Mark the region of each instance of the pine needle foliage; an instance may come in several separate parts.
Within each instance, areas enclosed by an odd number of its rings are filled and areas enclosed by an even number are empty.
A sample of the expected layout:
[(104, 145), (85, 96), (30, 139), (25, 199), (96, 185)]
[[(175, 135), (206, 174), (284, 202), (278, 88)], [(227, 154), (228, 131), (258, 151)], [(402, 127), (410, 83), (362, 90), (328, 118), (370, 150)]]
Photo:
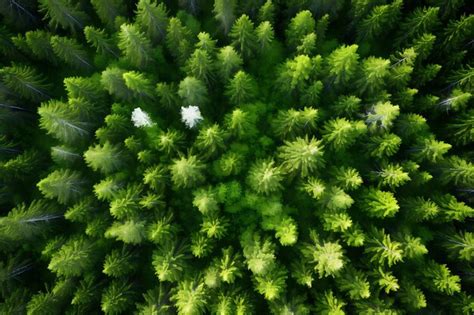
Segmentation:
[(0, 0), (0, 314), (299, 314), (473, 314), (473, 189), (474, 89), (473, 54), (474, 16), (467, 0), (351, 0), (181, 0), (177, 1), (71, 0)]

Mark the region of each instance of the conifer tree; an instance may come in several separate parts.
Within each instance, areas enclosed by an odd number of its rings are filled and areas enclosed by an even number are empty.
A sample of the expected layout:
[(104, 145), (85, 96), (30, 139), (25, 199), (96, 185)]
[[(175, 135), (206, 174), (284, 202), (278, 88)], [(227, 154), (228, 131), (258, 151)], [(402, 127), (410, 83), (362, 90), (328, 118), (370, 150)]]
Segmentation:
[(291, 47), (294, 47), (300, 44), (303, 40), (304, 36), (305, 36), (314, 32), (316, 23), (313, 17), (311, 12), (307, 10), (298, 12), (296, 16), (292, 18), (286, 32), (286, 37), (288, 42)]
[(188, 76), (181, 81), (179, 85), (178, 94), (182, 99), (184, 104), (189, 105), (201, 105), (206, 103), (208, 98), (207, 95), (207, 89), (203, 82), (197, 78), (190, 76)]
[(303, 0), (276, 1), (218, 0), (140, 1), (0, 0), (0, 287), (0, 314), (255, 314), (474, 314), (472, 290), (473, 235), (470, 223), (473, 217), (472, 110), (473, 81), (472, 42), (474, 19), (467, 1)]
[(87, 182), (86, 181), (79, 172), (66, 169), (59, 169), (49, 174), (45, 179), (44, 177), (37, 185), (39, 189), (44, 195), (46, 197), (50, 199), (57, 199), (58, 202), (62, 204), (66, 204), (72, 201), (75, 201), (85, 194), (86, 190), (85, 186)]
[(333, 79), (334, 84), (339, 85), (343, 85), (348, 83), (352, 78), (355, 74), (357, 69), (359, 56), (357, 53), (358, 45), (353, 45), (349, 46), (343, 46), (333, 51), (328, 57), (328, 73)]
[(61, 102), (53, 100), (43, 104), (38, 110), (40, 117), (40, 126), (46, 130), (48, 134), (65, 143), (71, 144), (81, 142), (90, 136), (92, 124), (91, 123), (76, 116), (74, 112), (65, 104)]
[(40, 12), (43, 12), (46, 18), (49, 19), (49, 25), (56, 28), (60, 26), (65, 29), (69, 29), (73, 31), (76, 31), (83, 28), (88, 21), (86, 13), (80, 10), (78, 3), (74, 4), (73, 2), (66, 0), (41, 0), (39, 4), (39, 8)]
[(256, 96), (257, 90), (257, 85), (253, 78), (249, 75), (242, 71), (238, 71), (230, 81), (227, 87), (226, 93), (229, 97), (232, 103), (237, 105), (249, 102)]
[(234, 0), (229, 1), (221, 0), (215, 0), (214, 3), (213, 11), (215, 15), (215, 18), (221, 22), (221, 25), (225, 35), (229, 32), (230, 28), (234, 22), (235, 18), (236, 1)]
[(225, 80), (231, 77), (242, 65), (243, 61), (239, 54), (236, 52), (232, 46), (225, 46), (218, 51), (216, 63), (216, 68), (221, 78)]
[(239, 51), (242, 55), (247, 57), (251, 55), (254, 49), (256, 41), (256, 36), (253, 22), (252, 22), (248, 16), (244, 14), (241, 16), (234, 22), (229, 34), (229, 37), (233, 40), (233, 44)]
[(98, 29), (91, 26), (86, 26), (84, 29), (84, 34), (89, 45), (95, 48), (98, 53), (107, 55), (108, 53), (118, 59), (118, 52), (116, 47), (111, 38), (107, 35), (103, 29)]
[(320, 166), (324, 165), (323, 153), (323, 147), (320, 140), (297, 137), (294, 141), (285, 143), (280, 149), (279, 157), (283, 160), (282, 167), (285, 170), (289, 172), (300, 172), (302, 177), (306, 177), (316, 170)]
[(157, 42), (165, 37), (168, 23), (168, 11), (164, 3), (157, 3), (153, 1), (149, 0), (140, 0), (137, 4), (136, 19), (137, 23), (145, 30), (147, 35), (151, 38), (153, 42)]
[(36, 200), (29, 205), (23, 204), (19, 205), (10, 211), (8, 215), (0, 218), (0, 239), (1, 243), (11, 243), (6, 246), (11, 246), (17, 244), (18, 241), (33, 240), (48, 231), (48, 227), (56, 220), (62, 217), (55, 209), (42, 200)]
[(58, 57), (65, 62), (74, 67), (81, 68), (92, 68), (93, 66), (88, 59), (89, 59), (84, 49), (82, 49), (81, 45), (74, 41), (68, 38), (57, 36), (52, 36), (50, 40), (53, 50)]
[(119, 39), (118, 46), (124, 55), (130, 63), (139, 68), (143, 68), (150, 63), (152, 59), (151, 54), (151, 45), (150, 41), (143, 33), (138, 30), (136, 26), (131, 24), (122, 24), (120, 28)]
[(192, 155), (186, 157), (183, 156), (178, 159), (175, 159), (173, 163), (170, 167), (170, 171), (172, 176), (172, 181), (175, 186), (179, 188), (185, 188), (192, 187), (201, 182), (204, 178), (203, 172), (204, 166), (201, 161), (198, 160), (196, 156)]
[(27, 66), (13, 65), (10, 67), (4, 67), (0, 69), (0, 73), (3, 84), (12, 91), (20, 94), (20, 96), (33, 101), (37, 101), (50, 98), (46, 92), (48, 87), (43, 76), (35, 71), (33, 68)]

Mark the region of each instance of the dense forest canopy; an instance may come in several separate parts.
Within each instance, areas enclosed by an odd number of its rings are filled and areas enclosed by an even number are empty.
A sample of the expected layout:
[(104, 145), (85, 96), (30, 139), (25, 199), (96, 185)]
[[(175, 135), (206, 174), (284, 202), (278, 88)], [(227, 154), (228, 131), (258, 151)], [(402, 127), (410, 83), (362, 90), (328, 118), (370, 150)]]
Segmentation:
[(468, 0), (137, 0), (0, 0), (0, 314), (275, 314), (279, 315), (334, 314), (474, 314), (474, 236), (473, 231), (474, 141), (474, 14)]

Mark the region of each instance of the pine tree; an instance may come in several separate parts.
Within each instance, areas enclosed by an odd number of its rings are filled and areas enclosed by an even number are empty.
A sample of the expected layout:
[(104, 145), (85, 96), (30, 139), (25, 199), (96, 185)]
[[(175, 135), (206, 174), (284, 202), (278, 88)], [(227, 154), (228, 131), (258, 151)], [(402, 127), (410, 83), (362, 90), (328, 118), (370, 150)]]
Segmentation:
[(69, 106), (59, 101), (52, 100), (42, 105), (38, 110), (40, 117), (40, 126), (47, 131), (48, 134), (65, 143), (70, 144), (76, 144), (81, 142), (90, 137), (92, 124), (76, 116), (74, 112), (70, 110)]
[(175, 303), (177, 307), (179, 314), (187, 315), (196, 314), (204, 314), (206, 307), (207, 295), (208, 291), (205, 285), (199, 279), (189, 279), (180, 281), (175, 291), (171, 298)]
[(105, 32), (105, 30), (96, 28), (92, 26), (86, 26), (84, 29), (84, 34), (89, 45), (95, 48), (98, 53), (103, 55), (109, 54), (116, 58), (118, 58), (119, 55), (114, 43), (110, 37)]
[(385, 77), (389, 75), (389, 67), (390, 63), (389, 60), (373, 57), (369, 57), (363, 61), (362, 68), (363, 77), (359, 80), (360, 92), (366, 92), (370, 95), (372, 95), (384, 88), (385, 82)]
[(66, 204), (72, 201), (76, 201), (86, 193), (86, 189), (85, 186), (87, 182), (78, 171), (73, 171), (69, 169), (59, 169), (49, 174), (39, 182), (37, 186), (44, 196), (50, 199), (57, 199), (58, 202), (62, 204)]
[(270, 48), (273, 41), (274, 41), (274, 37), (275, 35), (273, 27), (271, 23), (267, 21), (263, 21), (265, 22), (260, 23), (256, 29), (256, 34), (258, 45), (258, 46), (260, 53), (265, 53)]
[(69, 29), (72, 31), (76, 31), (80, 29), (84, 28), (88, 21), (87, 14), (79, 9), (79, 3), (74, 4), (70, 1), (66, 0), (40, 0), (39, 7), (40, 12), (44, 13), (45, 17), (49, 20), (49, 25), (57, 29), (60, 26), (65, 29)]
[(442, 141), (438, 141), (432, 138), (425, 139), (421, 140), (417, 146), (413, 150), (413, 155), (416, 160), (420, 161), (427, 160), (433, 163), (443, 159), (443, 155), (447, 153), (451, 149), (451, 145)]
[(129, 71), (122, 74), (125, 85), (131, 92), (136, 98), (147, 99), (152, 98), (153, 86), (149, 79), (142, 73), (135, 71)]
[(307, 10), (298, 12), (296, 16), (292, 18), (286, 31), (286, 36), (288, 44), (293, 48), (300, 44), (305, 36), (315, 31), (315, 27), (316, 23), (313, 17), (311, 12)]
[(118, 0), (111, 0), (113, 1), (105, 0), (91, 0), (92, 5), (100, 19), (107, 27), (109, 29), (117, 30), (117, 26), (116, 22), (117, 18), (121, 17), (126, 16), (126, 4)]
[(371, 110), (367, 115), (366, 122), (369, 126), (369, 128), (376, 129), (380, 128), (381, 129), (389, 129), (392, 125), (395, 118), (399, 115), (400, 111), (399, 105), (393, 105), (389, 102), (379, 102), (373, 106)]
[(324, 291), (324, 296), (322, 296), (317, 300), (316, 309), (318, 313), (327, 315), (331, 314), (338, 315), (343, 315), (346, 313), (343, 311), (343, 307), (347, 304), (346, 303), (334, 296), (333, 292), (331, 291), (326, 291), (325, 293)]
[(367, 39), (369, 40), (378, 37), (383, 32), (389, 30), (393, 28), (394, 24), (399, 18), (402, 9), (403, 1), (397, 0), (390, 4), (375, 6), (371, 11), (360, 23), (358, 30), (358, 36), (360, 40)]
[(253, 22), (252, 22), (248, 16), (244, 14), (237, 19), (233, 24), (229, 36), (233, 41), (233, 46), (237, 48), (242, 55), (248, 57), (251, 55), (254, 50), (256, 41), (256, 36)]
[(231, 102), (237, 105), (249, 102), (255, 98), (257, 94), (257, 85), (254, 79), (249, 75), (242, 71), (238, 71), (230, 81), (226, 89), (226, 95), (228, 95)]
[(313, 244), (309, 244), (304, 247), (303, 252), (306, 257), (314, 264), (314, 271), (318, 274), (320, 278), (337, 275), (340, 272), (344, 265), (344, 259), (342, 246), (338, 243), (322, 241), (317, 241)]
[(52, 36), (50, 40), (53, 50), (58, 57), (59, 58), (68, 64), (74, 67), (81, 69), (88, 69), (93, 68), (86, 51), (82, 47), (81, 45), (74, 40), (65, 37), (57, 36)]
[(448, 129), (454, 141), (458, 144), (466, 145), (474, 141), (474, 111), (471, 110), (466, 113), (459, 115), (453, 122), (448, 125)]
[(139, 68), (144, 68), (152, 62), (152, 58), (151, 45), (150, 40), (146, 37), (144, 33), (140, 32), (136, 26), (131, 24), (122, 24), (120, 28), (118, 48), (122, 51), (122, 53), (127, 59), (131, 64)]
[(0, 74), (3, 84), (9, 89), (23, 97), (33, 101), (38, 101), (50, 98), (50, 96), (46, 92), (49, 86), (45, 81), (44, 77), (34, 69), (27, 66), (13, 65), (9, 67), (4, 67), (0, 69)]
[(397, 200), (393, 194), (394, 193), (378, 190), (373, 188), (369, 188), (363, 192), (361, 200), (361, 207), (369, 216), (382, 218), (389, 217), (393, 217), (398, 211), (400, 207), (399, 206)]
[(205, 165), (200, 162), (195, 155), (191, 155), (187, 157), (182, 156), (178, 159), (175, 159), (170, 167), (170, 171), (172, 176), (172, 181), (174, 185), (178, 188), (188, 188), (193, 187), (204, 180), (203, 170)]
[(194, 77), (188, 76), (181, 81), (179, 85), (178, 95), (182, 98), (184, 104), (189, 105), (187, 104), (196, 105), (201, 105), (206, 103), (208, 99), (207, 93), (207, 89), (203, 82), (198, 79)]
[(444, 264), (439, 264), (431, 260), (427, 266), (427, 268), (423, 270), (423, 274), (429, 284), (428, 285), (429, 288), (434, 291), (446, 293), (448, 295), (453, 295), (461, 290), (460, 282), (461, 278), (457, 275), (452, 275), (450, 269)]
[(166, 37), (166, 44), (168, 49), (171, 53), (173, 57), (177, 59), (180, 64), (184, 62), (188, 57), (192, 50), (190, 38), (191, 34), (190, 30), (182, 24), (181, 20), (176, 17), (169, 18)]
[(408, 41), (421, 35), (430, 32), (439, 23), (438, 16), (439, 11), (439, 7), (428, 7), (422, 8), (418, 7), (401, 23), (400, 28), (400, 34), (397, 38), (396, 43), (399, 44), (404, 41)]
[(281, 182), (283, 179), (282, 172), (280, 168), (275, 166), (275, 162), (271, 160), (267, 161), (260, 161), (255, 163), (250, 169), (247, 180), (251, 188), (258, 193), (263, 194), (269, 194), (277, 191), (282, 188)]
[(153, 265), (155, 269), (155, 273), (160, 281), (167, 281), (176, 282), (183, 278), (183, 272), (186, 266), (186, 260), (189, 258), (187, 252), (187, 247), (183, 244), (179, 244), (173, 241), (169, 241), (159, 246), (157, 250), (154, 251), (153, 256)]
[(101, 297), (101, 310), (106, 314), (115, 314), (124, 312), (130, 307), (132, 294), (132, 288), (130, 284), (125, 281), (121, 280), (115, 280), (108, 285), (104, 290)]
[(123, 246), (122, 250), (114, 250), (109, 253), (105, 258), (102, 272), (109, 276), (116, 277), (126, 276), (132, 272), (136, 269), (136, 265), (133, 261), (134, 255)]
[(366, 125), (362, 122), (350, 122), (343, 118), (339, 118), (341, 119), (331, 120), (326, 122), (323, 128), (323, 140), (328, 144), (335, 150), (342, 150), (346, 148), (352, 144), (358, 139), (356, 138), (366, 131)]
[(25, 40), (32, 53), (37, 57), (46, 61), (48, 61), (56, 65), (58, 62), (54, 52), (50, 41), (52, 34), (48, 32), (41, 30), (36, 30), (34, 31), (30, 31), (25, 33)]
[(227, 0), (215, 0), (214, 2), (213, 13), (215, 14), (215, 18), (220, 21), (225, 35), (228, 33), (235, 19), (235, 10), (237, 4), (235, 0), (225, 1)]
[(308, 137), (304, 138), (297, 137), (293, 142), (285, 142), (284, 146), (280, 147), (279, 152), (280, 150), (279, 156), (282, 160), (282, 168), (288, 172), (296, 172), (300, 173), (302, 177), (306, 177), (315, 171), (316, 169), (324, 164), (323, 153), (323, 146), (321, 145), (321, 141), (314, 138), (308, 139)]
[(83, 238), (76, 239), (72, 239), (61, 247), (52, 257), (47, 268), (61, 276), (78, 276), (89, 270), (93, 266), (95, 258), (94, 255), (96, 248), (94, 244), (90, 240)]
[(104, 87), (110, 94), (115, 96), (120, 99), (125, 99), (123, 100), (129, 99), (132, 95), (131, 91), (127, 88), (124, 80), (123, 75), (126, 71), (122, 69), (115, 67), (110, 67), (101, 72), (101, 83)]
[(7, 216), (0, 217), (0, 242), (9, 246), (16, 245), (20, 241), (32, 240), (43, 235), (48, 231), (51, 224), (56, 220), (62, 217), (62, 215), (58, 213), (56, 209), (42, 200), (34, 200), (30, 205), (22, 204), (18, 205), (10, 211), (9, 211)]
[(359, 55), (357, 53), (358, 45), (352, 45), (350, 46), (342, 46), (333, 51), (328, 57), (327, 61), (328, 67), (328, 72), (330, 77), (334, 79), (333, 83), (337, 86), (340, 85), (344, 85), (348, 83), (355, 75), (358, 64)]
[(389, 268), (393, 265), (403, 261), (404, 254), (401, 243), (391, 240), (391, 234), (385, 234), (385, 230), (378, 230), (374, 229), (371, 236), (368, 240), (365, 249), (365, 253), (370, 254), (370, 261), (375, 263), (381, 266), (387, 265)]
[(89, 150), (84, 153), (84, 158), (86, 162), (90, 167), (96, 171), (100, 171), (106, 174), (113, 172), (119, 169), (124, 166), (124, 161), (123, 154), (120, 147), (116, 145), (113, 145), (107, 142), (103, 145), (97, 145), (94, 147), (89, 148)]
[(370, 284), (365, 273), (352, 267), (348, 266), (349, 267), (345, 267), (344, 272), (342, 272), (340, 277), (337, 278), (337, 282), (340, 288), (348, 294), (351, 299), (355, 300), (362, 299), (368, 299), (371, 295)]
[(216, 70), (219, 74), (222, 79), (226, 80), (230, 78), (237, 70), (241, 68), (243, 61), (240, 55), (236, 52), (232, 46), (226, 46), (221, 48), (217, 54), (216, 66)]
[(168, 11), (164, 3), (157, 3), (153, 1), (149, 0), (140, 0), (137, 4), (136, 21), (142, 28), (146, 33), (152, 40), (154, 43), (158, 42), (165, 37), (168, 24)]
[(207, 155), (212, 155), (225, 146), (224, 142), (225, 136), (217, 123), (213, 125), (200, 130), (195, 144), (198, 149), (202, 151)]
[(277, 136), (284, 138), (288, 137), (293, 138), (298, 135), (303, 135), (305, 132), (313, 130), (316, 128), (316, 122), (319, 117), (319, 110), (311, 107), (307, 108), (306, 107), (302, 110), (290, 109), (286, 111), (280, 110), (275, 118), (272, 123), (274, 129)]
[(452, 183), (457, 186), (464, 187), (472, 187), (474, 183), (474, 164), (468, 161), (457, 156), (451, 156), (444, 162), (444, 166), (442, 168), (442, 181), (446, 183)]
[(133, 220), (133, 219), (122, 222), (114, 222), (112, 226), (108, 228), (104, 234), (106, 238), (114, 238), (127, 244), (140, 244), (146, 239), (146, 234), (145, 223), (142, 221)]
[(287, 275), (283, 268), (279, 267), (275, 267), (272, 271), (262, 275), (258, 275), (254, 276), (254, 281), (256, 285), (256, 289), (259, 293), (263, 295), (266, 300), (272, 301), (278, 298), (282, 295), (286, 288), (286, 283)]
[(213, 62), (209, 54), (206, 50), (200, 49), (196, 49), (191, 55), (187, 61), (185, 66), (187, 73), (196, 78), (205, 82), (209, 82), (213, 77), (214, 67)]

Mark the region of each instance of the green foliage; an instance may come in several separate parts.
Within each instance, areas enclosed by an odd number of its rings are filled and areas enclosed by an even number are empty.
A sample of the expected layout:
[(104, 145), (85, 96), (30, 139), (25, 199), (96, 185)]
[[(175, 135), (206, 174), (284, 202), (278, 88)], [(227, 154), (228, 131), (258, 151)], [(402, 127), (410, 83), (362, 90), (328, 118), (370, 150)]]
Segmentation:
[(391, 266), (402, 261), (403, 261), (403, 255), (404, 253), (401, 247), (401, 243), (391, 240), (390, 234), (385, 234), (384, 229), (380, 230), (373, 230), (372, 235), (370, 239), (368, 239), (367, 245), (365, 251), (371, 256), (370, 260), (375, 263), (379, 265), (385, 265)]
[(130, 298), (132, 294), (131, 289), (131, 285), (124, 281), (116, 280), (109, 285), (104, 291), (101, 298), (101, 310), (106, 314), (118, 314), (123, 312), (127, 310), (131, 303)]
[(286, 37), (290, 46), (294, 47), (298, 45), (304, 41), (305, 36), (311, 34), (315, 29), (315, 21), (313, 17), (311, 11), (306, 10), (298, 12), (296, 16), (292, 18), (290, 22), (286, 31)]
[(66, 169), (59, 169), (49, 174), (45, 179), (44, 177), (37, 185), (39, 189), (43, 194), (46, 197), (50, 199), (57, 199), (58, 202), (62, 204), (66, 204), (72, 201), (75, 201), (86, 193), (86, 189), (85, 186), (87, 182), (79, 172)]
[(225, 34), (229, 32), (230, 28), (234, 22), (235, 18), (236, 1), (234, 0), (229, 1), (223, 0), (214, 0), (214, 6), (213, 10), (216, 19), (220, 21), (222, 27)]
[(333, 51), (328, 57), (327, 63), (329, 76), (333, 78), (333, 82), (336, 86), (341, 85), (347, 84), (353, 77), (355, 75), (358, 64), (359, 55), (357, 53), (358, 45), (352, 45), (350, 46), (343, 46)]
[(314, 138), (310, 139), (297, 137), (293, 142), (285, 142), (285, 145), (279, 148), (280, 149), (279, 156), (282, 160), (282, 168), (288, 172), (299, 172), (302, 177), (306, 177), (313, 173), (316, 169), (324, 164), (323, 154), (321, 141)]
[(40, 12), (44, 13), (45, 17), (49, 20), (49, 25), (55, 28), (61, 27), (65, 29), (69, 29), (73, 31), (84, 28), (85, 24), (87, 22), (87, 14), (80, 9), (79, 3), (73, 3), (72, 1), (64, 0), (40, 0), (39, 3), (39, 8)]
[(230, 81), (227, 87), (226, 93), (229, 97), (231, 102), (237, 105), (249, 102), (256, 96), (257, 92), (257, 85), (253, 78), (244, 72), (239, 70)]
[(180, 96), (183, 101), (184, 105), (201, 105), (206, 103), (208, 99), (207, 94), (208, 94), (207, 89), (203, 82), (197, 78), (190, 76), (188, 76), (182, 80), (179, 85), (178, 95)]
[(235, 46), (243, 56), (250, 56), (255, 46), (256, 40), (256, 36), (253, 22), (252, 22), (248, 16), (244, 14), (237, 19), (233, 24), (229, 34), (230, 39), (232, 40), (233, 46)]
[(18, 244), (19, 241), (23, 241), (32, 240), (45, 234), (53, 221), (61, 217), (56, 211), (56, 210), (42, 200), (37, 200), (28, 205), (24, 204), (20, 204), (10, 211), (7, 216), (0, 217), (0, 243), (11, 243), (10, 245)]
[(358, 30), (358, 34), (360, 39), (366, 39), (370, 40), (379, 36), (384, 32), (393, 28), (394, 24), (399, 18), (400, 13), (402, 8), (403, 2), (402, 0), (396, 0), (390, 4), (380, 5), (374, 7), (371, 11), (360, 23)]
[(174, 185), (178, 188), (187, 188), (192, 187), (204, 180), (203, 170), (205, 166), (193, 155), (186, 157), (182, 156), (180, 159), (175, 159), (173, 163), (170, 167), (170, 171), (172, 176), (172, 181)]
[(337, 0), (225, 0), (134, 1), (6, 0), (0, 2), (0, 314), (284, 314), (470, 314), (474, 313), (472, 270), (474, 237), (472, 231), (474, 170), (472, 161), (473, 119), (473, 78), (472, 45), (474, 19), (467, 1)]
[(198, 278), (193, 280), (184, 280), (179, 282), (177, 287), (174, 293), (171, 298), (176, 304), (179, 314), (187, 315), (198, 314), (203, 314), (205, 310), (205, 307), (207, 299), (207, 289), (205, 285)]
[(222, 79), (226, 80), (230, 78), (242, 65), (243, 61), (241, 57), (235, 50), (232, 46), (226, 46), (221, 48), (217, 54), (216, 61), (216, 70)]
[(104, 235), (108, 238), (114, 238), (127, 244), (139, 244), (143, 242), (146, 236), (145, 225), (143, 221), (128, 220), (123, 222), (114, 222), (112, 226), (108, 228)]
[(52, 271), (61, 276), (77, 276), (82, 274), (92, 267), (94, 264), (94, 259), (95, 245), (89, 239), (79, 238), (75, 240), (73, 239), (63, 245), (52, 257), (48, 267)]
[(122, 24), (120, 28), (118, 47), (119, 47), (122, 53), (127, 59), (130, 63), (137, 67), (142, 68), (148, 65), (151, 61), (151, 45), (150, 41), (135, 25), (129, 24)]
[(149, 0), (140, 0), (137, 4), (136, 21), (142, 28), (151, 39), (155, 42), (159, 41), (165, 37), (168, 23), (168, 11), (164, 3), (157, 3), (153, 1)]
[(9, 67), (4, 67), (0, 69), (0, 74), (2, 82), (8, 89), (19, 94), (23, 97), (33, 101), (43, 100), (49, 98), (48, 94), (46, 92), (48, 86), (45, 82), (45, 78), (34, 69), (27, 66), (13, 65)]
[(259, 161), (255, 163), (250, 169), (249, 174), (247, 180), (251, 188), (258, 193), (263, 194), (269, 194), (277, 191), (282, 188), (281, 182), (283, 178), (282, 172), (280, 168), (275, 166), (275, 162), (271, 160), (266, 161)]
[(75, 41), (65, 37), (57, 36), (51, 36), (51, 45), (55, 54), (63, 61), (71, 66), (79, 68), (91, 68), (93, 67), (90, 62), (86, 51), (82, 47), (80, 44)]
[(124, 166), (123, 154), (120, 147), (114, 146), (107, 142), (103, 145), (97, 145), (94, 147), (89, 148), (89, 150), (84, 153), (84, 158), (86, 162), (92, 169), (96, 171), (100, 171), (106, 174), (113, 172), (119, 169)]

